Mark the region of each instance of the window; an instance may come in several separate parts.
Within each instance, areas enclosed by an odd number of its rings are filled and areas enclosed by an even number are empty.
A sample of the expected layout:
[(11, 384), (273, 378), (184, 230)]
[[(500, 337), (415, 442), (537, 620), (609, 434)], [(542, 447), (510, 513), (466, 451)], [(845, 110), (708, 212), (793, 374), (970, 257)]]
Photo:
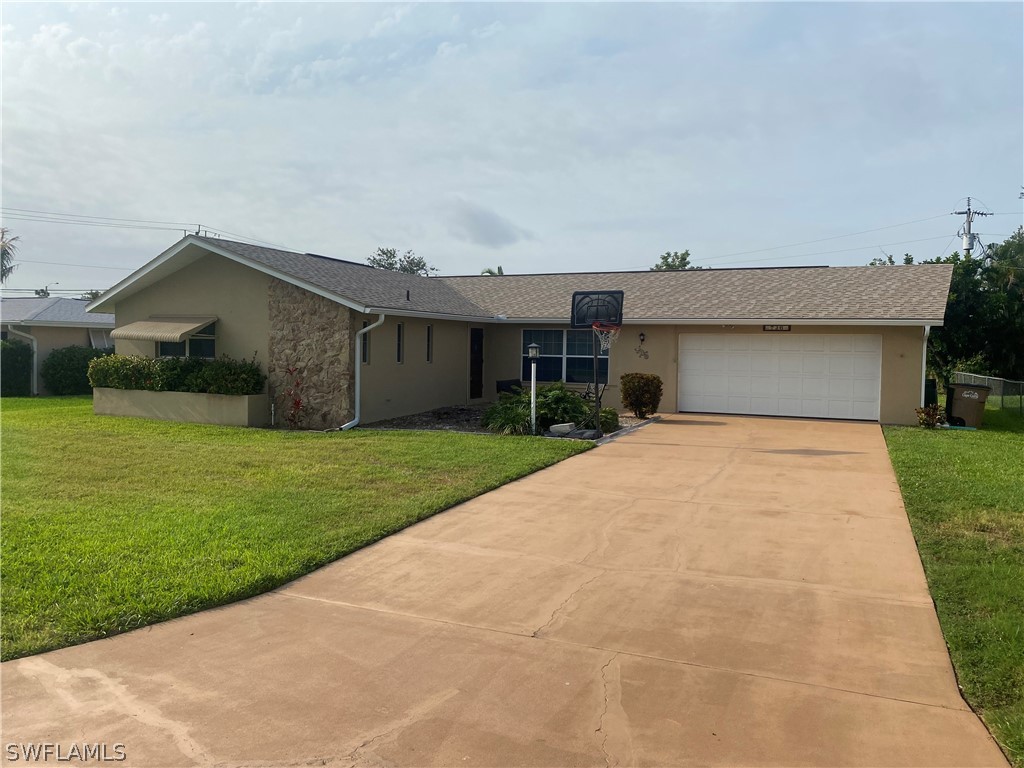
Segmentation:
[(199, 330), (181, 342), (158, 342), (158, 357), (166, 357), (214, 358), (216, 356), (215, 349), (215, 322)]
[(97, 349), (106, 349), (114, 347), (114, 343), (110, 336), (110, 331), (103, 329), (88, 329), (91, 347)]
[(404, 323), (398, 323), (396, 327), (396, 338), (397, 342), (396, 353), (396, 361), (400, 364), (404, 362)]
[[(371, 333), (367, 332), (362, 335), (361, 360), (362, 364), (369, 364), (370, 360), (370, 339)], [(363, 330), (369, 326), (369, 321), (363, 321), (362, 326)]]
[[(531, 365), (527, 349), (532, 342), (538, 344), (540, 349), (537, 365), (537, 381), (564, 381), (568, 383), (590, 383), (593, 379), (593, 353), (595, 341), (594, 333), (590, 330), (540, 330), (524, 330), (522, 334), (522, 380), (530, 380)], [(599, 383), (607, 383), (608, 373), (608, 350), (599, 351)]]
[(433, 357), (433, 326), (429, 324), (426, 327), (426, 363), (432, 363)]

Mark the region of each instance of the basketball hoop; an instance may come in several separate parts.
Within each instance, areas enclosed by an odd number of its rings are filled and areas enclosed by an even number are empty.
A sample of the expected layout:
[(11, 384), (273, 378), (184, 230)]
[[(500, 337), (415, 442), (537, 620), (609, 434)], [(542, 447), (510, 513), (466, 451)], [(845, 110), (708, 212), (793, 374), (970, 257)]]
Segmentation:
[(617, 340), (621, 329), (620, 325), (604, 321), (594, 321), (591, 326), (595, 334), (599, 340), (601, 350), (605, 351), (609, 350), (611, 345)]

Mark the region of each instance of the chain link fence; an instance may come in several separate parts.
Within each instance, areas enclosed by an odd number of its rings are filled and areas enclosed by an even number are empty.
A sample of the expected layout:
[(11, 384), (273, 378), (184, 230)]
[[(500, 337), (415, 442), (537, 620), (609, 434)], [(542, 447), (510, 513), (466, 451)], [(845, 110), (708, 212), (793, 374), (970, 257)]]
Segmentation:
[(975, 386), (983, 386), (991, 388), (987, 403), (991, 405), (996, 405), (1001, 409), (1014, 411), (1024, 416), (1024, 382), (962, 372), (953, 372), (953, 383)]

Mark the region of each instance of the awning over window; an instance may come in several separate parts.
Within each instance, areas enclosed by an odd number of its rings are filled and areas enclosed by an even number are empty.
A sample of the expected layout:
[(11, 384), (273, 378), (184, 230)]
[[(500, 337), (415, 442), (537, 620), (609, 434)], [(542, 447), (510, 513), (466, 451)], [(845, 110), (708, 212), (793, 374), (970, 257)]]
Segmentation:
[(215, 322), (218, 318), (210, 316), (202, 317), (169, 317), (153, 318), (128, 324), (112, 331), (111, 336), (115, 339), (174, 342), (181, 342), (197, 331)]

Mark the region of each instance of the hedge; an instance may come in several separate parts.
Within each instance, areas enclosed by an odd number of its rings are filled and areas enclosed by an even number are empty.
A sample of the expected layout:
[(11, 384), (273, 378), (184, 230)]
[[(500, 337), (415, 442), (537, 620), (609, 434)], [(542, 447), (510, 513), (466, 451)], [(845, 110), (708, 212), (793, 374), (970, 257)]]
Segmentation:
[(53, 350), (42, 363), (40, 373), (47, 390), (54, 395), (67, 395), (90, 394), (92, 390), (88, 377), (89, 364), (93, 359), (112, 354), (113, 349), (97, 349), (76, 345)]
[(93, 387), (158, 391), (170, 391), (233, 395), (254, 395), (263, 393), (266, 377), (254, 360), (235, 360), (226, 356), (213, 360), (194, 358), (164, 358), (154, 359), (138, 356), (116, 354), (94, 359), (89, 363), (88, 378)]
[(2, 340), (0, 344), (0, 396), (10, 397), (31, 396), (32, 347), (24, 342), (16, 340)]

